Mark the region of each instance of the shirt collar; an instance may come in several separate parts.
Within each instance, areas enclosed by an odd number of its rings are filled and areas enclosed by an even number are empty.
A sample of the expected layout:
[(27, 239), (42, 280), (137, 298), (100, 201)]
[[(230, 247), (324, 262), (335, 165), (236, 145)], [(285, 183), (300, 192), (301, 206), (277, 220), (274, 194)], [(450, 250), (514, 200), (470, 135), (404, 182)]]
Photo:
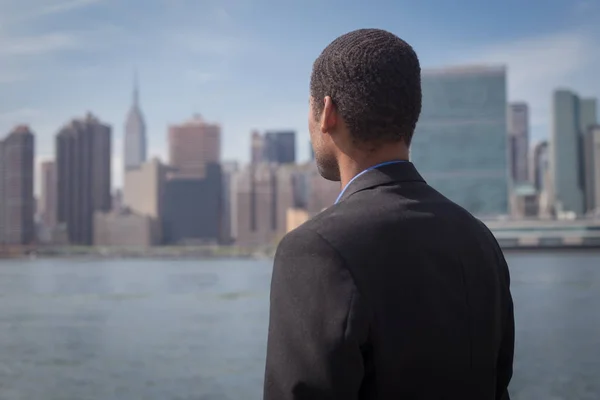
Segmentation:
[(386, 162), (369, 167), (352, 178), (348, 183), (341, 191), (334, 204), (337, 204), (357, 192), (363, 190), (373, 187), (388, 184), (394, 182), (418, 181), (425, 182), (412, 163), (405, 160), (395, 160)]

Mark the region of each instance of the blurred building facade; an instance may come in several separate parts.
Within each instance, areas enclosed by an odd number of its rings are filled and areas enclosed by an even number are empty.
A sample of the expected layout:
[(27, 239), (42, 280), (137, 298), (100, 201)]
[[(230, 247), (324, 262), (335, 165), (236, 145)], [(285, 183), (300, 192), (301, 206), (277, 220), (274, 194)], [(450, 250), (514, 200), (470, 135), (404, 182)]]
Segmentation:
[(586, 179), (585, 184), (585, 194), (586, 212), (595, 215), (600, 215), (600, 125), (594, 125), (589, 127), (588, 131), (586, 132), (584, 149), (585, 169), (585, 175)]
[(110, 126), (102, 123), (90, 113), (83, 119), (75, 119), (61, 129), (56, 137), (56, 154), (58, 209), (57, 221), (66, 224), (70, 244), (85, 245), (93, 244), (94, 228), (94, 215), (96, 211), (107, 212), (111, 210), (111, 139), (112, 131)]
[(156, 245), (162, 243), (162, 221), (165, 185), (167, 173), (169, 168), (160, 162), (159, 158), (153, 158), (136, 168), (132, 168), (126, 171), (124, 180), (123, 199), (124, 207), (130, 209), (132, 213), (141, 216), (150, 218), (153, 244)]
[(268, 163), (283, 164), (292, 164), (296, 163), (296, 135), (295, 131), (286, 130), (282, 131), (268, 131), (263, 134), (255, 130), (251, 134), (251, 153), (250, 164)]
[(236, 173), (234, 178), (232, 191), (236, 194), (236, 204), (232, 215), (235, 215), (233, 227), (235, 243), (244, 246), (255, 246), (272, 244), (300, 224), (333, 204), (339, 193), (339, 182), (331, 182), (324, 179), (320, 176), (314, 163), (287, 165), (268, 163), (252, 164)]
[(546, 172), (550, 170), (550, 158), (548, 141), (539, 141), (533, 148), (532, 153), (532, 159), (530, 171), (531, 171), (531, 181), (538, 192), (542, 192), (545, 188), (544, 183), (544, 179)]
[(205, 176), (207, 165), (220, 162), (221, 146), (221, 129), (219, 125), (209, 123), (204, 120), (197, 114), (194, 118), (180, 125), (174, 125), (169, 128), (169, 164), (175, 169), (170, 174), (179, 178), (196, 179), (203, 179)]
[(570, 90), (560, 89), (553, 92), (552, 111), (551, 158), (550, 163), (552, 170), (554, 197), (553, 201), (556, 209), (562, 212), (569, 212), (582, 216), (585, 212), (585, 175), (583, 147), (584, 135), (592, 125), (597, 124), (596, 99), (583, 99)]
[(538, 217), (540, 212), (539, 203), (539, 193), (531, 183), (521, 183), (520, 184), (516, 184), (511, 192), (511, 217), (515, 219), (536, 218)]
[(276, 238), (278, 239), (284, 236), (286, 232), (287, 214), (288, 209), (293, 208), (300, 208), (302, 204), (297, 192), (298, 186), (294, 184), (297, 177), (297, 166), (294, 164), (285, 164), (276, 169), (275, 190), (275, 209), (274, 224), (276, 231)]
[(510, 158), (511, 177), (513, 184), (522, 184), (529, 181), (529, 114), (528, 104), (524, 103), (513, 103), (509, 104), (508, 115), (508, 126)]
[(507, 124), (507, 93), (506, 70), (505, 66), (474, 66), (422, 71), (422, 88), (423, 94), (422, 111), (411, 146), (411, 159), (428, 183), (445, 195), (474, 214), (482, 217), (508, 215), (508, 196), (509, 182)]
[(56, 226), (57, 220), (57, 182), (56, 163), (53, 161), (46, 161), (41, 164), (41, 205), (39, 210), (42, 223), (43, 223), (46, 228), (50, 229)]
[(277, 177), (277, 165), (262, 163), (251, 165), (238, 172), (235, 176), (236, 210), (235, 236), (236, 244), (243, 246), (256, 246), (270, 244), (276, 239), (278, 230), (277, 221), (277, 187), (276, 183)]
[(221, 164), (222, 172), (222, 195), (221, 199), (222, 205), (221, 209), (222, 213), (222, 220), (221, 237), (220, 242), (223, 244), (232, 244), (235, 240), (235, 223), (237, 206), (236, 205), (237, 197), (235, 191), (235, 187), (234, 183), (236, 174), (239, 170), (239, 166), (237, 162), (225, 162)]
[(35, 241), (36, 231), (34, 219), (35, 209), (35, 201), (33, 192), (34, 184), (34, 162), (35, 138), (28, 126), (18, 126), (7, 135), (0, 143), (0, 244), (15, 245), (24, 245), (31, 244)]
[(170, 178), (165, 182), (162, 225), (164, 242), (171, 245), (190, 244), (217, 244), (221, 238), (222, 220), (222, 171), (219, 163), (209, 163), (205, 168), (204, 178)]
[(111, 202), (112, 210), (119, 210), (124, 207), (124, 197), (123, 190), (118, 188), (112, 192), (112, 198)]
[(267, 131), (264, 136), (264, 149), (265, 153), (264, 157), (266, 162), (282, 164), (294, 164), (296, 161), (296, 135), (295, 131)]
[(250, 164), (258, 164), (262, 163), (266, 161), (265, 154), (265, 139), (263, 135), (259, 132), (255, 130), (251, 134), (251, 149)]
[(148, 216), (137, 214), (126, 208), (104, 212), (99, 211), (94, 213), (94, 245), (99, 246), (130, 247), (149, 247), (157, 244), (157, 240), (154, 221)]
[(290, 232), (300, 226), (306, 222), (310, 219), (310, 215), (306, 209), (298, 208), (288, 208), (286, 216), (286, 232)]
[(156, 219), (160, 218), (162, 210), (162, 199), (167, 172), (169, 168), (160, 162), (158, 158), (154, 158), (142, 164), (138, 168), (132, 169), (126, 173), (124, 181), (123, 199), (124, 205), (136, 213), (149, 216)]

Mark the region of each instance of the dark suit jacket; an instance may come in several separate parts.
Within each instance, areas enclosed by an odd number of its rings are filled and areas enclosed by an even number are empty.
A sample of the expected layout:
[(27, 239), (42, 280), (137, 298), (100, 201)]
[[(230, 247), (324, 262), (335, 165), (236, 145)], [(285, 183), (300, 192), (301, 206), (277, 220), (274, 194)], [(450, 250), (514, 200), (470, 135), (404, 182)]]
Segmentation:
[(480, 221), (427, 185), (411, 163), (405, 162), (368, 171), (349, 184), (340, 201), (284, 237), (276, 252), (271, 288), (271, 302), (264, 396), (266, 400), (319, 399), (427, 399), (478, 400), (509, 399), (507, 388), (512, 375), (514, 340), (513, 306), (509, 286), (509, 271), (501, 250), (492, 234)]

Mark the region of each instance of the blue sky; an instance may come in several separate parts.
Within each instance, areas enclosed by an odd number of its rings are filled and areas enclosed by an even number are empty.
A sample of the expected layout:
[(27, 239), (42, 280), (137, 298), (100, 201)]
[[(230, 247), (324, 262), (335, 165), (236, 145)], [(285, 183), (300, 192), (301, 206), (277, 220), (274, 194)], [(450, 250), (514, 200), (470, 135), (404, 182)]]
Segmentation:
[(477, 63), (504, 63), (509, 67), (509, 99), (527, 101), (531, 106), (533, 139), (540, 139), (548, 135), (550, 96), (555, 87), (570, 87), (585, 96), (600, 96), (600, 16), (600, 0), (477, 1), (473, 0), (369, 1), (211, 0), (0, 0), (0, 134), (6, 133), (17, 123), (28, 123), (37, 134), (37, 160), (53, 158), (55, 134), (63, 123), (90, 110), (114, 127), (114, 184), (120, 185), (123, 123), (130, 104), (133, 69), (138, 68), (141, 87), (141, 102), (148, 126), (149, 154), (166, 157), (166, 132), (168, 124), (182, 122), (196, 112), (223, 126), (223, 158), (245, 161), (249, 158), (249, 132), (253, 129), (293, 128), (298, 131), (298, 152), (301, 159), (308, 157), (308, 135), (306, 123), (309, 75), (313, 60), (328, 43), (340, 34), (357, 28), (374, 27), (390, 30), (411, 43), (417, 51), (424, 67)]

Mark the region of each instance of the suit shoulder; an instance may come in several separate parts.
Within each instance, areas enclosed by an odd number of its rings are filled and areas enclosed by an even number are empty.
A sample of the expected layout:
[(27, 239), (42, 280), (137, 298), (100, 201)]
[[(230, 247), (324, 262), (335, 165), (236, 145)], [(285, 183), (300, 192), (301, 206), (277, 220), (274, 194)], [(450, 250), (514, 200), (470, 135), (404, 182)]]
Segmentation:
[(291, 268), (295, 265), (303, 265), (302, 270), (309, 269), (314, 269), (311, 267), (319, 267), (314, 271), (321, 270), (326, 267), (333, 267), (336, 269), (341, 267), (345, 269), (346, 262), (339, 252), (331, 243), (319, 233), (305, 226), (302, 226), (286, 234), (282, 239), (277, 247), (275, 258), (275, 268), (280, 267)]
[(481, 220), (475, 217), (473, 217), (474, 222), (475, 221), (473, 229), (477, 229), (486, 236), (491, 243), (499, 250), (500, 250), (500, 247), (498, 242), (494, 234), (490, 228)]
[(285, 234), (278, 246), (278, 249), (307, 249), (307, 247), (324, 246), (322, 245), (330, 246), (329, 242), (324, 239), (314, 228), (314, 226), (309, 219), (307, 222)]
[(286, 246), (295, 243), (299, 239), (304, 239), (314, 234), (314, 232), (306, 226), (309, 221), (308, 221), (303, 224), (285, 234), (279, 243), (279, 246), (286, 245)]

